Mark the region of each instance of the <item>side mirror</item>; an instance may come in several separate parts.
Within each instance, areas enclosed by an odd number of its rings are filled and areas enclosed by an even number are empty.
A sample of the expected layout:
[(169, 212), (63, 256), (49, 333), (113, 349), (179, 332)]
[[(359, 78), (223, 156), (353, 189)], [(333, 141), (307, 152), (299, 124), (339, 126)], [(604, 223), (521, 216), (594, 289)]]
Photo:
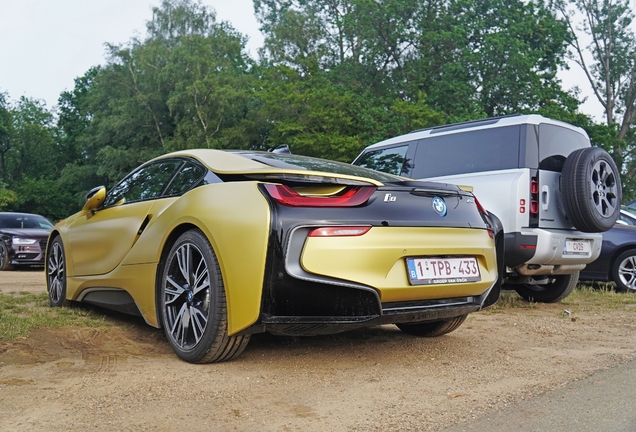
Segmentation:
[(627, 226), (630, 225), (626, 222), (620, 219), (618, 219), (615, 224), (618, 225), (622, 225)]
[(106, 196), (106, 188), (103, 186), (99, 186), (92, 189), (86, 194), (85, 199), (85, 204), (82, 210), (82, 212), (86, 213), (88, 218), (92, 217), (93, 213), (102, 205)]

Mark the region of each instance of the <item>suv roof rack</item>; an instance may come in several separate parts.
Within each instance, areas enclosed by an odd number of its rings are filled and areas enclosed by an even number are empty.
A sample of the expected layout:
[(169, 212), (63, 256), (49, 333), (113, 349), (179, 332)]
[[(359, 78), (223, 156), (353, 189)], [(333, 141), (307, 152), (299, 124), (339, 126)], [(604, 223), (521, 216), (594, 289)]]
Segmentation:
[(479, 125), (485, 125), (497, 123), (500, 120), (506, 118), (521, 116), (523, 114), (512, 114), (508, 115), (487, 118), (467, 121), (455, 123), (447, 125), (437, 126), (415, 130), (408, 133), (414, 133), (427, 131), (438, 132), (447, 131), (466, 128)]

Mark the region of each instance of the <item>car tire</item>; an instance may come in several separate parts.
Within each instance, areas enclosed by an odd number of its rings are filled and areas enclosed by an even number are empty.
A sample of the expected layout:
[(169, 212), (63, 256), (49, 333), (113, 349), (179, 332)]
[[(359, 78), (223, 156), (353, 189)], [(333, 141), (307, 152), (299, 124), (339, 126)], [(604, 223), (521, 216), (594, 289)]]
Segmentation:
[(616, 287), (617, 291), (636, 292), (636, 249), (631, 249), (620, 254), (614, 261), (611, 271), (612, 280), (616, 283)]
[(596, 147), (591, 147), (573, 151), (565, 161), (561, 174), (560, 185), (565, 211), (572, 224), (579, 230), (585, 232), (604, 232), (613, 227), (620, 214), (621, 190), (619, 171), (612, 157), (603, 149)]
[(240, 355), (249, 341), (250, 335), (228, 336), (227, 308), (224, 285), (217, 258), (209, 241), (200, 230), (190, 230), (181, 235), (170, 249), (161, 273), (159, 292), (162, 324), (169, 343), (179, 358), (192, 363), (204, 363), (228, 361)]
[(567, 297), (575, 289), (579, 279), (579, 271), (573, 274), (548, 276), (551, 280), (546, 284), (526, 284), (514, 285), (515, 291), (525, 300), (529, 302), (548, 303), (555, 303)]
[(13, 270), (13, 266), (10, 262), (8, 254), (8, 250), (6, 246), (3, 242), (0, 241), (0, 271), (8, 271)]
[(57, 235), (53, 240), (47, 249), (45, 263), (47, 290), (49, 298), (49, 302), (52, 307), (58, 307), (67, 306), (69, 302), (66, 298), (67, 289), (66, 270), (66, 264), (64, 248), (61, 238)]
[(395, 325), (402, 331), (408, 334), (423, 337), (436, 337), (444, 335), (455, 330), (464, 322), (468, 315), (463, 315), (457, 317), (438, 321), (415, 323), (400, 323)]

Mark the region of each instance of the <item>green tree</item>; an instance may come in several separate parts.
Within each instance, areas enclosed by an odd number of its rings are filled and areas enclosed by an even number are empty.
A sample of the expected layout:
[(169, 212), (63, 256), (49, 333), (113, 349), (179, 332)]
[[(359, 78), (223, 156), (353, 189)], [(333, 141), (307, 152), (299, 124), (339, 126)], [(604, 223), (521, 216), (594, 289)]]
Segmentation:
[[(636, 183), (636, 163), (635, 159), (636, 145), (634, 138), (634, 123), (636, 119), (636, 37), (633, 30), (634, 15), (630, 0), (564, 0), (557, 3), (558, 7), (569, 26), (572, 36), (570, 43), (570, 58), (585, 74), (596, 98), (605, 111), (605, 127), (600, 129), (604, 132), (597, 135), (598, 139), (603, 139), (602, 144), (611, 154), (622, 171), (624, 184), (624, 195), (629, 198), (636, 195), (636, 190), (632, 185)], [(590, 42), (586, 45), (584, 41), (589, 38)], [(592, 58), (589, 62), (587, 55)]]
[(566, 23), (556, 18), (555, 12), (541, 1), (467, 0), (254, 0), (256, 15), (266, 36), (263, 56), (270, 64), (286, 66), (304, 74), (326, 73), (332, 82), (340, 83), (360, 94), (409, 102), (416, 100), (423, 93), (434, 110), (447, 113), (447, 120), (458, 120), (538, 110), (543, 106), (569, 97), (562, 89), (556, 74), (563, 62), (568, 34)]
[(0, 187), (0, 211), (4, 211), (8, 209), (10, 205), (11, 205), (17, 201), (17, 195), (15, 192), (4, 187)]
[[(0, 184), (0, 208), (7, 210), (16, 210), (43, 214), (50, 217), (67, 212), (60, 208), (61, 203), (54, 185), (56, 176), (61, 168), (60, 161), (56, 156), (56, 134), (53, 115), (41, 101), (23, 97), (12, 104), (4, 94), (0, 103)], [(43, 194), (44, 187), (48, 190), (48, 194)]]
[[(200, 3), (187, 0), (164, 0), (160, 7), (153, 8), (153, 17), (147, 24), (147, 33), (144, 39), (132, 39), (129, 43), (119, 46), (109, 45), (109, 60), (107, 64), (90, 71), (77, 82), (74, 90), (63, 95), (60, 101), (61, 109), (60, 126), (64, 132), (64, 150), (75, 156), (74, 162), (77, 167), (93, 165), (97, 177), (111, 183), (119, 179), (132, 168), (154, 156), (175, 150), (196, 147), (218, 148), (222, 147), (243, 148), (258, 140), (258, 134), (250, 131), (254, 124), (248, 119), (253, 102), (251, 61), (244, 51), (245, 39), (226, 23), (217, 23), (214, 12)], [(66, 173), (72, 177), (81, 171), (70, 168)]]

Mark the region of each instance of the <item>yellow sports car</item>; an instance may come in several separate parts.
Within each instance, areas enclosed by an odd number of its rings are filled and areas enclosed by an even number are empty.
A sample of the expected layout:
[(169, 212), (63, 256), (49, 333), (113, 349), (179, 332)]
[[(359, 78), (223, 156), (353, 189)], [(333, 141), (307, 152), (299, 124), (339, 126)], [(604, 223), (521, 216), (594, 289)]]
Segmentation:
[(312, 335), (334, 333), (364, 326), (392, 323), (407, 333), (423, 336), (438, 336), (455, 330), (469, 314), (498, 301), (503, 238), (499, 219), (482, 209), (470, 191), (452, 185), (413, 181), (347, 164), (295, 155), (245, 151), (191, 150), (168, 154), (154, 159), (137, 168), (108, 192), (101, 186), (88, 193), (83, 210), (56, 224), (51, 233), (46, 252), (47, 285), (51, 306), (63, 306), (70, 301), (87, 303), (142, 316), (149, 325), (163, 327), (168, 341), (180, 359), (196, 363), (226, 361), (242, 353), (252, 334), (265, 331), (286, 335)]

